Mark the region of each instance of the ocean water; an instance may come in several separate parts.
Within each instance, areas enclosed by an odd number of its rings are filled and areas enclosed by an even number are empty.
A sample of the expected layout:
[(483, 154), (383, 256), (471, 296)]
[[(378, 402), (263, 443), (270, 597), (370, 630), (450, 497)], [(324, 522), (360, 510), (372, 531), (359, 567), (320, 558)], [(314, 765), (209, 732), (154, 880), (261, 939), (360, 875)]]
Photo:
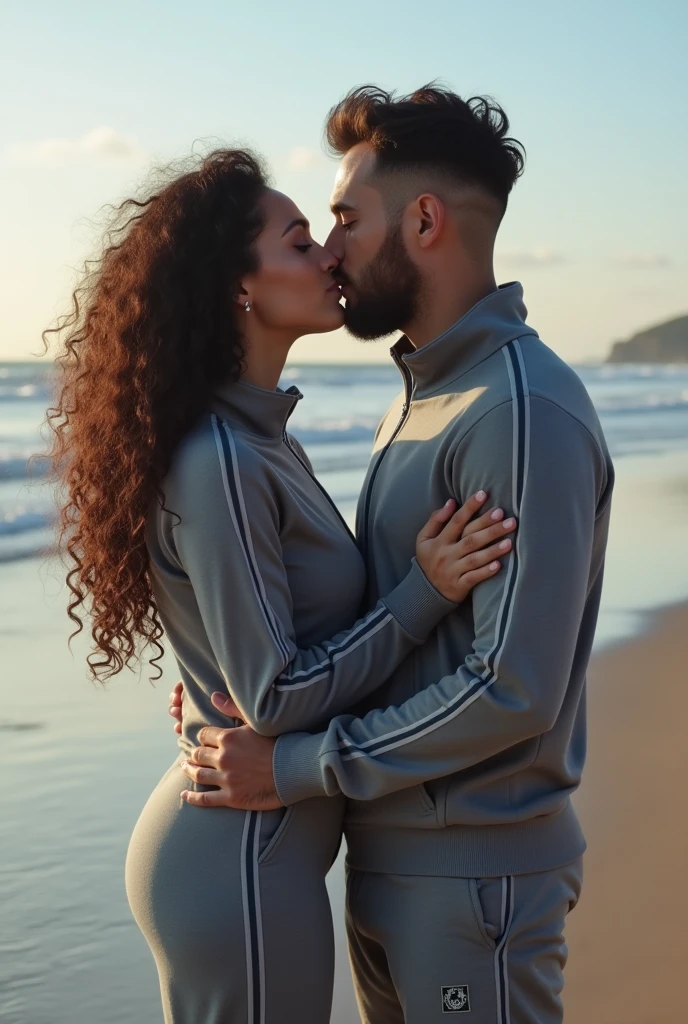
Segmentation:
[[(97, 1024), (152, 1024), (161, 1020), (157, 979), (150, 953), (130, 915), (124, 891), (123, 866), (129, 837), (144, 801), (178, 752), (166, 709), (168, 693), (177, 677), (172, 658), (165, 657), (163, 681), (152, 687), (145, 676), (124, 673), (104, 689), (88, 682), (84, 669), (85, 641), (77, 637), (70, 655), (63, 583), (58, 565), (46, 555), (52, 541), (53, 500), (39, 461), (29, 474), (26, 459), (41, 448), (40, 424), (50, 400), (49, 369), (43, 364), (0, 364), (0, 756), (4, 783), (0, 791), (0, 1017), (1, 1024), (71, 1024), (75, 1019)], [(636, 631), (646, 610), (688, 597), (688, 575), (685, 570), (685, 525), (688, 518), (688, 367), (590, 366), (577, 368), (599, 411), (618, 472), (598, 643), (610, 643)], [(297, 385), (304, 394), (290, 427), (306, 447), (320, 477), (351, 523), (377, 421), (400, 388), (398, 371), (387, 365), (370, 367), (289, 367), (282, 383)], [(341, 858), (327, 877), (337, 929), (338, 955), (333, 1024), (356, 1024), (342, 931), (343, 875)]]
[[(304, 394), (289, 425), (309, 453), (316, 472), (351, 524), (377, 424), (399, 389), (401, 380), (394, 364), (375, 366), (292, 366), (285, 371), (282, 385), (296, 384)], [(596, 365), (576, 368), (596, 404), (618, 472), (620, 491), (628, 490), (648, 479), (648, 487), (656, 486), (656, 478), (685, 480), (688, 445), (688, 366)], [(5, 563), (39, 557), (52, 542), (53, 494), (43, 478), (47, 463), (39, 459), (28, 467), (29, 456), (42, 450), (40, 425), (51, 396), (50, 366), (38, 363), (0, 363), (0, 574)], [(627, 615), (683, 595), (683, 574), (672, 570), (671, 561), (658, 555), (661, 537), (652, 542), (662, 566), (658, 584), (617, 588), (612, 570), (599, 636), (600, 642), (627, 631)], [(615, 515), (615, 538), (625, 545), (625, 526)], [(609, 558), (616, 563), (616, 546), (613, 542)], [(631, 552), (618, 552), (622, 561)]]

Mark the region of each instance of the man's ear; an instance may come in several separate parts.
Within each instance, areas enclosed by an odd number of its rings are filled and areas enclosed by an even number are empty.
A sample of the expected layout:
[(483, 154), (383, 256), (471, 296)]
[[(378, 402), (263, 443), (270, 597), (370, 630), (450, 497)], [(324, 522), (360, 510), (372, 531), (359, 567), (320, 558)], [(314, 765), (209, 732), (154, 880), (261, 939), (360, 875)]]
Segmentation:
[(444, 203), (437, 195), (430, 193), (424, 193), (415, 200), (416, 242), (421, 248), (428, 248), (434, 244), (442, 233), (446, 214)]

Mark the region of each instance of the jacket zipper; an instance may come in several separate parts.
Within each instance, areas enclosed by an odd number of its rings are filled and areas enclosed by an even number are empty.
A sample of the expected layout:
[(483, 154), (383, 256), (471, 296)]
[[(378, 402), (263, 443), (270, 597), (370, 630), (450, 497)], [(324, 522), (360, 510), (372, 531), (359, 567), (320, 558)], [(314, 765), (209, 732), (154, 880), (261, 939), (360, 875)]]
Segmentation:
[(405, 392), (405, 399), (402, 409), (402, 414), (389, 440), (381, 451), (374, 469), (368, 482), (364, 505), (364, 510), (362, 518), (363, 534), (360, 547), (366, 566), (369, 566), (368, 550), (369, 526), (369, 514), (373, 488), (382, 460), (404, 425), (408, 417), (414, 393), (414, 383), (412, 375), (405, 363), (398, 356), (396, 352), (392, 349), (392, 356), (403, 377)]
[(355, 546), (357, 544), (355, 536), (346, 522), (330, 495), (317, 478), (306, 463), (305, 464), (297, 452), (292, 447), (289, 441), (286, 428), (283, 433), (283, 440), (287, 448), (309, 475), (335, 512)]

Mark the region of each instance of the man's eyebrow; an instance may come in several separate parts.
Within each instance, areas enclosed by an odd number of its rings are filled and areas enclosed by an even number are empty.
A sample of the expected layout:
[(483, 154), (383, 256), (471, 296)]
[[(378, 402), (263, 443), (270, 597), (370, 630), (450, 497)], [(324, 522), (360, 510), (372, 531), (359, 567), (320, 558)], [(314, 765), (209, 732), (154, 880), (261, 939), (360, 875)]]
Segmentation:
[(353, 212), (355, 211), (355, 207), (340, 201), (338, 201), (331, 204), (330, 208), (331, 208), (332, 213)]
[(309, 228), (309, 222), (304, 218), (296, 218), (289, 223), (283, 232), (281, 237), (283, 237), (287, 234), (294, 228), (298, 226), (305, 228), (307, 231)]

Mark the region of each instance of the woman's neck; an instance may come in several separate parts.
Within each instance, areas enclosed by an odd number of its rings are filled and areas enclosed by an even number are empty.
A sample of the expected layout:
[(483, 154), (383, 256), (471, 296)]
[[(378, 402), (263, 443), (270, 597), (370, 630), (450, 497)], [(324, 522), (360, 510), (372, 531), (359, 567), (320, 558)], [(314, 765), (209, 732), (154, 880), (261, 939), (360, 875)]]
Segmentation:
[(269, 390), (275, 390), (282, 375), (288, 354), (295, 339), (286, 340), (282, 338), (268, 337), (261, 333), (247, 332), (245, 357), (244, 355), (245, 370), (241, 377), (243, 382)]

